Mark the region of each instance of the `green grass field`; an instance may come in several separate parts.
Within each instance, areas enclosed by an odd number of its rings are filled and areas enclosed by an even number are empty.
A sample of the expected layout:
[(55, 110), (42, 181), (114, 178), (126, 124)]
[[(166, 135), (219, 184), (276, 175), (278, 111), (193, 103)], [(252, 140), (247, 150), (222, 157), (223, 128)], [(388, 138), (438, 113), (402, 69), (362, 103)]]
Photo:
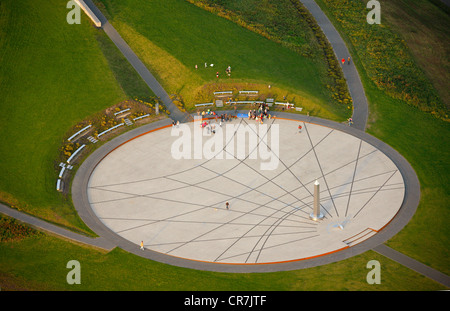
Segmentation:
[(52, 0), (41, 5), (31, 1), (3, 1), (0, 5), (0, 86), (0, 130), (1, 134), (0, 141), (0, 200), (37, 216), (72, 228), (85, 229), (84, 225), (78, 218), (71, 204), (63, 200), (59, 193), (55, 192), (56, 186), (55, 182), (59, 149), (68, 130), (84, 118), (131, 96), (150, 96), (152, 93), (115, 47), (103, 31), (93, 28), (83, 12), (81, 25), (69, 25), (66, 21), (66, 1)]
[(55, 189), (55, 166), (59, 148), (63, 137), (70, 128), (86, 116), (126, 98), (125, 94), (115, 79), (103, 55), (95, 38), (99, 31), (90, 26), (87, 18), (83, 14), (81, 25), (69, 25), (66, 21), (66, 15), (69, 11), (65, 7), (67, 2), (59, 0), (47, 1), (40, 3), (33, 1), (13, 1), (7, 0), (0, 3), (0, 82), (0, 134), (0, 200), (13, 205), (45, 219), (72, 227), (84, 228), (70, 204), (65, 203)]
[[(55, 190), (55, 160), (64, 135), (75, 124), (90, 115), (134, 95), (144, 96), (151, 93), (130, 68), (102, 32), (92, 27), (83, 14), (81, 25), (68, 25), (65, 21), (67, 1), (55, 0), (44, 2), (6, 0), (0, 3), (0, 156), (0, 200), (43, 218), (79, 230), (88, 231), (71, 206)], [(116, 249), (107, 253), (47, 235), (32, 235), (26, 238), (0, 242), (0, 286), (2, 290), (253, 290), (432, 290), (444, 289), (440, 285), (372, 251), (337, 263), (303, 270), (262, 274), (232, 274), (197, 271), (170, 266), (147, 260)], [(118, 31), (132, 41), (130, 45), (171, 92), (187, 94), (205, 83), (215, 83), (215, 71), (207, 69), (195, 71), (194, 64), (213, 63), (222, 68), (231, 65), (237, 82), (248, 81), (274, 84), (305, 97), (313, 103), (324, 105), (319, 115), (339, 120), (345, 113), (326, 104), (328, 97), (320, 76), (324, 69), (317, 62), (301, 57), (292, 50), (183, 1), (170, 0), (165, 7), (161, 1), (139, 2), (135, 0), (103, 2)], [(363, 81), (370, 104), (370, 122), (368, 131), (397, 149), (412, 164), (420, 179), (422, 198), (416, 215), (408, 226), (386, 244), (445, 273), (450, 273), (448, 257), (449, 231), (447, 224), (449, 203), (449, 145), (450, 129), (448, 124), (388, 96), (373, 85), (360, 63), (357, 48), (349, 46)], [(66, 284), (66, 263), (73, 259), (80, 261), (82, 269), (82, 285)], [(373, 259), (380, 260), (382, 281), (381, 285), (368, 285), (366, 263)]]
[[(120, 249), (115, 249), (108, 253), (70, 243), (54, 237), (42, 235), (32, 236), (19, 240), (0, 243), (0, 283), (3, 290), (31, 290), (122, 291), (279, 291), (350, 291), (373, 290), (379, 291), (392, 290), (406, 291), (411, 290), (420, 290), (429, 291), (443, 289), (440, 285), (413, 271), (372, 251), (360, 255), (340, 262), (318, 267), (293, 271), (268, 273), (224, 273), (201, 271), (176, 267), (152, 261), (132, 255)], [(365, 265), (371, 260), (379, 260), (381, 267), (381, 284), (369, 285), (366, 280), (368, 270)], [(81, 284), (70, 285), (66, 281), (66, 277), (70, 270), (65, 267), (70, 260), (77, 260), (80, 264)]]

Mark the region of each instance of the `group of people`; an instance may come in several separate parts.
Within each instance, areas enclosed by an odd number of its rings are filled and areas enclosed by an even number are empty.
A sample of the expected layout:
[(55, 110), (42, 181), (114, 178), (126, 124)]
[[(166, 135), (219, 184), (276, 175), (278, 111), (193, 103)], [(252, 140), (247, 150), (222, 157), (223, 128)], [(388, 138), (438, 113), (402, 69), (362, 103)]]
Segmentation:
[[(231, 75), (231, 66), (228, 66), (226, 69), (226, 73), (229, 78)], [(216, 77), (219, 78), (220, 74), (219, 75), (219, 71), (216, 72)], [(208, 66), (208, 63), (205, 62), (204, 65), (205, 68), (209, 67)], [(199, 68), (197, 64), (195, 64), (195, 69), (198, 70), (198, 68)], [(210, 64), (209, 66), (212, 67), (214, 67), (214, 64)]]
[[(231, 115), (224, 113), (226, 114), (221, 114), (220, 116), (214, 111), (213, 111), (210, 109), (206, 110), (208, 111), (202, 111), (200, 114), (200, 111), (197, 111), (197, 115), (202, 116), (202, 118), (206, 116), (213, 116), (216, 121), (220, 118), (222, 123), (225, 122), (231, 121), (234, 118), (236, 118), (236, 116)], [(236, 113), (236, 108), (235, 111)]]
[(207, 121), (203, 122), (202, 122), (200, 126), (203, 130), (204, 127), (206, 129), (208, 134), (215, 134), (216, 132), (215, 128), (215, 124), (211, 124), (211, 122), (210, 121), (206, 122)]
[[(343, 66), (345, 63), (345, 58), (341, 58), (343, 59), (341, 61)], [(347, 64), (350, 65), (350, 57), (348, 57)]]
[(210, 121), (205, 121), (200, 124), (200, 127), (207, 130), (208, 134), (212, 133), (213, 134), (217, 133), (216, 132), (215, 127), (218, 122), (220, 127), (221, 127), (224, 122), (228, 122), (238, 117), (227, 113), (218, 115), (215, 111), (209, 109), (200, 113), (198, 110), (197, 114), (202, 116), (202, 118), (206, 116), (213, 116), (215, 121), (212, 125)]
[(269, 113), (269, 108), (267, 104), (263, 103), (262, 102), (259, 106), (258, 110), (255, 109), (248, 112), (248, 119), (251, 120), (255, 120), (260, 123), (263, 124), (264, 117), (265, 118), (271, 119), (271, 115)]

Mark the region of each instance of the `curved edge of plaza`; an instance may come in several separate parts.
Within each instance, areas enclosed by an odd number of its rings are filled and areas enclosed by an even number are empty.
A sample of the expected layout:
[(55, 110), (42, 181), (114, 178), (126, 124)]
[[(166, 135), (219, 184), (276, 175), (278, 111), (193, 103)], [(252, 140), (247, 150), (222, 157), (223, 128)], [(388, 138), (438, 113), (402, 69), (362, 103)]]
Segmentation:
[(97, 216), (90, 205), (87, 191), (90, 177), (97, 166), (106, 156), (119, 147), (136, 138), (172, 125), (172, 120), (168, 119), (155, 122), (130, 131), (108, 142), (92, 153), (80, 166), (73, 180), (72, 187), (72, 196), (74, 205), (81, 219), (95, 232), (100, 236), (126, 251), (148, 259), (176, 266), (194, 269), (211, 271), (240, 273), (255, 272), (268, 272), (294, 270), (323, 265), (343, 260), (358, 255), (383, 243), (398, 233), (412, 218), (418, 206), (420, 198), (420, 185), (416, 173), (406, 159), (390, 146), (369, 134), (345, 125), (331, 121), (318, 118), (280, 112), (274, 114), (276, 118), (305, 122), (325, 126), (348, 134), (360, 139), (376, 148), (389, 158), (397, 167), (403, 177), (404, 185), (404, 194), (403, 201), (396, 215), (380, 230), (366, 240), (349, 247), (307, 258), (277, 262), (261, 263), (226, 263), (208, 262), (182, 258), (148, 249), (142, 250), (134, 243), (120, 236), (105, 225)]

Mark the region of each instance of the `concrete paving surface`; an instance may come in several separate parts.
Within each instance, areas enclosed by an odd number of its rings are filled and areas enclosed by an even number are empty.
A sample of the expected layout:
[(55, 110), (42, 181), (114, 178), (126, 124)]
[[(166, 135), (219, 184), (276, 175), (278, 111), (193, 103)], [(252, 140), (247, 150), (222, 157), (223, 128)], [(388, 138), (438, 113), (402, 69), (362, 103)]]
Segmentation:
[[(362, 139), (332, 128), (312, 123), (281, 119), (266, 120), (262, 125), (246, 118), (237, 118), (230, 122), (209, 121), (211, 128), (200, 128), (200, 122), (191, 122), (175, 127), (166, 127), (131, 140), (111, 152), (98, 163), (90, 176), (87, 191), (89, 203), (96, 217), (113, 232), (138, 246), (143, 240), (145, 248), (165, 255), (204, 262), (238, 264), (278, 263), (310, 258), (339, 251), (360, 243), (376, 234), (395, 217), (403, 202), (405, 187), (401, 173), (394, 163), (382, 152)], [(314, 183), (317, 179), (320, 185), (320, 204), (324, 219), (316, 221), (312, 220)], [(190, 142), (181, 148), (181, 142), (187, 137)], [(245, 151), (238, 149), (243, 143), (246, 147)], [(183, 151), (186, 158), (178, 159)], [(216, 131), (215, 135), (210, 131), (213, 126)], [(302, 125), (301, 133), (297, 126)]]

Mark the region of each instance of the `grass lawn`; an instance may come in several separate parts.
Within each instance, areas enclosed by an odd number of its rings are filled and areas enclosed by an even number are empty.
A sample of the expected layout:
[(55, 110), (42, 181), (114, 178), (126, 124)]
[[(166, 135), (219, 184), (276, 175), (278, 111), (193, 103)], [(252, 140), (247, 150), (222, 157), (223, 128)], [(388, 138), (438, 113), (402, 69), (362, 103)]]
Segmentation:
[[(120, 249), (115, 249), (108, 253), (66, 242), (52, 236), (40, 235), (19, 240), (0, 243), (0, 283), (3, 290), (54, 290), (107, 291), (111, 290), (136, 291), (142, 290), (163, 291), (294, 291), (310, 290), (330, 291), (393, 290), (435, 290), (444, 289), (440, 285), (417, 273), (372, 251), (360, 255), (340, 262), (318, 267), (293, 271), (269, 273), (255, 273), (245, 274), (208, 272), (176, 267), (148, 260), (128, 253)], [(81, 268), (81, 285), (67, 285), (66, 277), (70, 270), (65, 267), (70, 260), (78, 260)], [(369, 271), (365, 266), (369, 260), (379, 260), (381, 268), (381, 284), (367, 284), (366, 277)]]
[(383, 18), (400, 33), (408, 46), (416, 61), (424, 71), (426, 75), (432, 82), (445, 105), (450, 109), (450, 89), (449, 85), (450, 77), (450, 50), (448, 29), (450, 28), (450, 8), (439, 0), (433, 0), (429, 1), (421, 0), (397, 0), (395, 1), (384, 1), (383, 6)]
[(99, 30), (92, 27), (84, 14), (80, 25), (69, 25), (66, 21), (67, 1), (55, 0), (42, 2), (5, 0), (0, 3), (0, 126), (0, 200), (45, 219), (72, 227), (84, 228), (84, 224), (80, 221), (71, 204), (66, 203), (56, 191), (57, 163), (58, 151), (65, 133), (74, 125), (88, 115), (114, 104), (127, 97), (113, 76), (96, 40)]

